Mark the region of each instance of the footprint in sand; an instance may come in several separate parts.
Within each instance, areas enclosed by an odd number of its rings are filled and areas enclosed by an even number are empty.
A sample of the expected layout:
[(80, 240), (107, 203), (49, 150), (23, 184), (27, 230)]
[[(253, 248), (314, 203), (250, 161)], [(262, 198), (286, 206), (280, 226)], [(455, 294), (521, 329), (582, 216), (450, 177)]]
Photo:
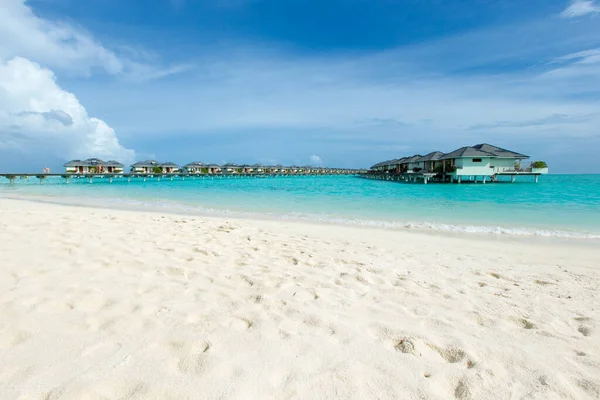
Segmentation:
[(254, 324), (254, 322), (249, 319), (245, 318), (231, 317), (224, 322), (224, 325), (230, 328), (233, 328), (239, 330), (246, 330), (251, 328)]
[(211, 348), (211, 344), (208, 342), (201, 341), (199, 342), (190, 344), (181, 342), (171, 342), (171, 348), (178, 354), (177, 365), (177, 370), (182, 373), (186, 374), (189, 373), (202, 374), (207, 368), (207, 362), (206, 357)]
[(523, 318), (517, 318), (516, 321), (519, 326), (527, 330), (534, 329), (537, 327), (536, 325), (527, 319)]
[[(431, 344), (428, 344), (429, 347), (434, 350), (447, 362), (453, 364), (457, 363), (463, 360), (467, 355), (463, 350), (455, 347), (441, 348)], [(467, 364), (472, 363), (469, 359)]]
[(587, 336), (586, 337), (591, 335), (591, 329), (588, 327), (583, 325), (578, 328), (578, 332), (582, 334), (583, 336)]
[(466, 382), (467, 381), (461, 380), (460, 380), (457, 385), (455, 389), (454, 394), (455, 398), (459, 400), (464, 400), (472, 398), (471, 393), (469, 387)]

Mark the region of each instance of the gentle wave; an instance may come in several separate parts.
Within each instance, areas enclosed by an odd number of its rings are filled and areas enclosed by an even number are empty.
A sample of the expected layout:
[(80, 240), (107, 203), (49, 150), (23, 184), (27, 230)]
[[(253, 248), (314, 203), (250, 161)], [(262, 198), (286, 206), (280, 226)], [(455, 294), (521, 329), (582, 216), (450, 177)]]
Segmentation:
[(321, 223), (379, 228), (394, 230), (407, 230), (485, 235), (512, 236), (518, 236), (596, 240), (600, 239), (600, 234), (590, 232), (542, 229), (523, 227), (490, 226), (482, 225), (468, 225), (413, 221), (391, 221), (341, 218), (329, 215), (304, 213), (287, 213), (232, 211), (234, 210), (212, 208), (194, 205), (187, 205), (180, 202), (163, 200), (151, 202), (128, 198), (105, 198), (85, 199), (69, 197), (51, 197), (19, 196), (2, 196), (8, 199), (25, 200), (55, 204), (85, 206), (101, 208), (133, 210), (140, 211), (167, 211), (171, 213), (182, 214), (202, 215), (206, 216), (278, 220)]

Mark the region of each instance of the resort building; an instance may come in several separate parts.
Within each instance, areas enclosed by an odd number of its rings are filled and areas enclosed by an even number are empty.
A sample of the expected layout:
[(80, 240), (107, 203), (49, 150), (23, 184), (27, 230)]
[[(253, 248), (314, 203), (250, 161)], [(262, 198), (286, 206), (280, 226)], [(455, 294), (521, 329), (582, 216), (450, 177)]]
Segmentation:
[(439, 151), (434, 151), (422, 157), (417, 160), (419, 164), (418, 166), (422, 171), (433, 172), (437, 167), (442, 166), (443, 161), (441, 159), (442, 156), (444, 156), (444, 153)]
[(209, 164), (206, 166), (208, 174), (218, 174), (222, 173), (222, 170), (220, 166), (215, 164)]
[(98, 174), (102, 173), (115, 174), (123, 174), (124, 165), (114, 160), (106, 161), (96, 158), (91, 158), (86, 160), (73, 160), (64, 164), (65, 172), (71, 174)]
[(155, 160), (147, 160), (138, 162), (132, 165), (130, 169), (131, 173), (136, 174), (162, 174), (160, 173), (168, 174), (179, 173), (180, 171), (179, 166), (171, 162), (162, 163)]
[(204, 163), (197, 161), (195, 161), (182, 166), (182, 171), (183, 173), (194, 174), (208, 173), (208, 169), (207, 167)]
[(170, 162), (166, 162), (159, 165), (162, 169), (162, 173), (169, 174), (178, 173), (180, 172), (180, 168), (177, 164)]
[(438, 160), (449, 160), (449, 165), (451, 170), (456, 170), (451, 174), (456, 177), (465, 176), (492, 176), (500, 173), (508, 173), (523, 172), (521, 165), (521, 161), (529, 158), (529, 156), (488, 144), (477, 144), (479, 145), (463, 147), (442, 156)]
[(228, 174), (234, 174), (238, 172), (239, 167), (237, 164), (233, 163), (227, 163), (221, 167), (222, 172)]
[(537, 183), (539, 175), (549, 173), (545, 162), (538, 161), (525, 168), (521, 166), (522, 161), (528, 159), (529, 156), (486, 143), (472, 146), (465, 146), (446, 154), (439, 151), (435, 151), (423, 156), (418, 155), (380, 162), (371, 167), (371, 174), (367, 177), (410, 182), (420, 180), (426, 183), (430, 180), (445, 182), (482, 181), (484, 184), (487, 180), (498, 181), (499, 176), (510, 176), (513, 183), (517, 175), (532, 175)]
[(144, 174), (160, 173), (161, 171), (160, 167), (161, 163), (155, 160), (147, 160), (145, 161), (141, 161), (131, 165), (130, 171), (131, 173)]
[(421, 164), (419, 160), (424, 156), (421, 155), (415, 155), (406, 159), (402, 162), (402, 165), (406, 166), (407, 171), (410, 172), (419, 172), (416, 170), (420, 170), (420, 166)]

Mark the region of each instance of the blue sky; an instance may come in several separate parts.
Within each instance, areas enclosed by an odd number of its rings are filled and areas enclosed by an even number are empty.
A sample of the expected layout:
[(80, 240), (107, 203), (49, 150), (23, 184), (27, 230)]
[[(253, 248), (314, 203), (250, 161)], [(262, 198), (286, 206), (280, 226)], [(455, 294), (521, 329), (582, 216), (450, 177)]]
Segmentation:
[(191, 161), (254, 163), (316, 163), (345, 167), (366, 167), (380, 160), (486, 142), (509, 148), (549, 162), (553, 172), (600, 172), (595, 158), (600, 148), (600, 1), (584, 0), (507, 1), (384, 0), (311, 1), (291, 0), (136, 0), (5, 0), (0, 15), (0, 108), (0, 170), (41, 170), (45, 165), (57, 169), (66, 159), (96, 156), (130, 161), (149, 157), (183, 163)]

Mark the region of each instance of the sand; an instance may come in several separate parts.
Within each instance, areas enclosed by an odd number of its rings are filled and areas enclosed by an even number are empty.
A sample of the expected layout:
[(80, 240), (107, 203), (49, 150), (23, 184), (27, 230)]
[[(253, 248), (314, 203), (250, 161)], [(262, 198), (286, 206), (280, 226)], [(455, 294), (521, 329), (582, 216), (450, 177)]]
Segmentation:
[(600, 399), (600, 252), (591, 241), (563, 241), (471, 235), (455, 236), (289, 222), (243, 220), (64, 206), (0, 199), (0, 399), (512, 399)]

